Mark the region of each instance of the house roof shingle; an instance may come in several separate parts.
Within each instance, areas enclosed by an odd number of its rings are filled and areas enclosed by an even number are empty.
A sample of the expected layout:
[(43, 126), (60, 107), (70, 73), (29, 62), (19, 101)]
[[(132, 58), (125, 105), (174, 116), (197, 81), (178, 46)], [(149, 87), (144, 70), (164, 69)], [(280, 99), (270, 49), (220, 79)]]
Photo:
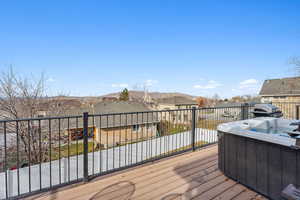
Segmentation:
[(300, 77), (294, 77), (292, 78), (275, 79), (267, 80), (265, 81), (260, 92), (260, 96), (293, 96), (300, 95)]
[(181, 105), (194, 104), (192, 105), (197, 104), (196, 101), (195, 101), (191, 99), (179, 96), (173, 96), (175, 97), (170, 97), (159, 99), (158, 102), (160, 104), (166, 104)]
[[(95, 105), (83, 108), (73, 109), (74, 110), (67, 111), (68, 115), (81, 115), (85, 112), (89, 112), (90, 115), (96, 115), (94, 118), (89, 116), (89, 126), (95, 125), (95, 126), (103, 128), (111, 128), (141, 124), (149, 124), (158, 122), (158, 116), (156, 113), (146, 112), (151, 111), (146, 105), (141, 103), (135, 102), (101, 102)], [(78, 120), (78, 127), (82, 127), (82, 120)], [(131, 114), (125, 114), (129, 112)]]

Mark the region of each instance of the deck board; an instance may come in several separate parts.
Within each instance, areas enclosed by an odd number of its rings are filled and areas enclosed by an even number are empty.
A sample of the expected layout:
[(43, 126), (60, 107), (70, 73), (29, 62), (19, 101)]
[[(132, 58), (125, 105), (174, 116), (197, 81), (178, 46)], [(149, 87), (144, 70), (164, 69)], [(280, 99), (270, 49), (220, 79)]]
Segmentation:
[(256, 199), (266, 199), (256, 193), (226, 177), (218, 170), (217, 145), (200, 150), (173, 157), (121, 172), (102, 177), (85, 184), (80, 184), (70, 188), (63, 188), (57, 191), (45, 193), (28, 199), (45, 200), (66, 200), (70, 199), (75, 200), (86, 199), (95, 200), (99, 199), (104, 200), (123, 200), (127, 199), (138, 200), (149, 200), (153, 199), (164, 200), (177, 200), (202, 199), (227, 200), (232, 199), (237, 200), (241, 199), (245, 200)]

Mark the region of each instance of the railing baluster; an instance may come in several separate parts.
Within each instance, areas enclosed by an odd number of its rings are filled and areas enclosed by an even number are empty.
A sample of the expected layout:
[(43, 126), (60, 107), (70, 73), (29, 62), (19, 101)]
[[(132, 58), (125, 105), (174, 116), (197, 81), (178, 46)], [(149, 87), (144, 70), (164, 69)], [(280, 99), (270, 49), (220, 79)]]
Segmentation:
[[(78, 116), (76, 119), (76, 128), (75, 132), (76, 136), (75, 134), (76, 142), (76, 177), (78, 181), (79, 179), (79, 171), (78, 167), (79, 167), (78, 155), (79, 151), (78, 153), (79, 149), (78, 144), (79, 131), (78, 126)], [(81, 131), (80, 134), (81, 136)]]
[(7, 156), (7, 137), (6, 122), (3, 123), (4, 139), (4, 165), (5, 177), (5, 181), (6, 195), (6, 199), (8, 199), (10, 197), (8, 185), (9, 185), (8, 182), (8, 171)]
[(132, 127), (133, 123), (133, 114), (131, 114), (131, 127), (130, 125), (131, 133), (131, 142), (130, 146), (131, 150), (131, 161), (130, 163), (132, 166), (133, 162), (133, 144), (134, 146), (133, 141), (133, 131)]
[(70, 118), (67, 118), (67, 130), (68, 138), (68, 142), (67, 146), (68, 144), (67, 150), (68, 148), (67, 152), (68, 156), (67, 154), (68, 158), (68, 182), (70, 182), (70, 136), (71, 138), (70, 131)]
[(148, 114), (150, 113), (146, 113), (146, 126), (144, 126), (146, 129), (146, 159), (149, 159), (149, 152), (150, 154), (149, 147), (149, 141), (151, 141), (149, 138), (149, 134), (148, 130), (150, 126), (149, 123), (149, 118)]
[(42, 133), (41, 126), (41, 120), (38, 120), (38, 125), (39, 141), (39, 186), (40, 188), (38, 189), (42, 190), (42, 135), (41, 131)]
[[(108, 160), (108, 155), (109, 147), (108, 149), (109, 144), (108, 133), (108, 131), (106, 131), (106, 171), (110, 170), (108, 169), (109, 165), (108, 163), (109, 159)], [(109, 124), (108, 119), (109, 121), (108, 114), (106, 117), (106, 128), (108, 129)]]
[(162, 116), (162, 111), (158, 112), (160, 113), (160, 121), (159, 125), (160, 129), (159, 129), (160, 131), (159, 135), (160, 143), (159, 148), (160, 146), (160, 154), (159, 154), (161, 157), (162, 153), (162, 136), (163, 132), (162, 134), (163, 130), (163, 126), (162, 121), (163, 121)]
[(16, 135), (17, 139), (16, 137), (17, 142), (16, 140), (17, 144), (17, 185), (18, 197), (20, 194), (20, 169), (19, 171), (20, 165), (20, 159), (19, 150), (20, 152), (19, 145), (19, 123), (20, 122), (16, 121)]
[[(94, 176), (95, 172), (95, 147), (94, 149), (95, 145), (95, 134), (94, 136), (95, 130), (94, 132), (95, 124), (95, 119), (93, 115), (92, 118), (92, 127), (91, 131), (93, 131), (91, 135), (92, 135), (92, 143), (93, 141), (92, 146), (92, 158), (93, 156), (92, 161), (92, 173)], [(90, 137), (89, 133), (88, 131), (88, 136)]]
[(128, 151), (128, 140), (127, 136), (128, 126), (127, 127), (128, 121), (127, 122), (128, 118), (127, 114), (125, 114), (125, 122), (126, 120), (125, 125), (125, 143), (124, 141), (125, 146), (124, 144), (125, 150), (125, 166), (127, 166), (127, 158), (130, 156), (127, 155)]
[(31, 192), (31, 138), (32, 134), (31, 133), (30, 121), (29, 119), (27, 124), (28, 136), (28, 159), (29, 157), (28, 164), (28, 169), (29, 181), (28, 179), (29, 187), (28, 185), (30, 194)]
[[(139, 121), (137, 122), (138, 132), (140, 129), (141, 128), (141, 136), (142, 134), (141, 141), (141, 161), (143, 161), (143, 151), (144, 147), (143, 149), (144, 143), (144, 137), (143, 133), (144, 133), (143, 127), (141, 127), (139, 125)], [(141, 121), (141, 125), (143, 123), (144, 119), (144, 115), (142, 112)]]
[(83, 174), (84, 182), (88, 182), (89, 178), (88, 179), (89, 175), (88, 170), (89, 172), (88, 163), (88, 131), (89, 127), (88, 125), (89, 115), (86, 111), (84, 114), (83, 112)]
[(51, 142), (52, 144), (51, 135), (51, 119), (49, 119), (49, 125), (48, 123), (49, 127), (49, 141), (48, 139), (49, 143), (49, 158), (50, 160), (49, 167), (50, 179), (49, 177), (50, 188), (52, 188), (52, 157), (51, 159), (52, 155), (52, 153), (51, 146), (52, 148)]
[(62, 184), (61, 177), (62, 179), (61, 171), (62, 167), (61, 169), (61, 134), (60, 130), (61, 122), (59, 118), (58, 121), (58, 146), (59, 144), (58, 149), (59, 152), (58, 153), (59, 155), (58, 154), (59, 159), (58, 157), (59, 161), (59, 184)]
[(122, 131), (121, 133), (122, 125), (122, 116), (120, 113), (119, 120), (120, 120), (119, 125), (119, 146), (118, 144), (119, 152), (119, 169), (121, 166), (121, 152), (122, 144), (121, 137)]
[(114, 129), (115, 125), (115, 115), (113, 115), (113, 120), (112, 124), (113, 130), (113, 149), (112, 147), (113, 153), (113, 169), (115, 169), (115, 127)]
[[(136, 137), (136, 162), (135, 163), (139, 162), (138, 161), (138, 142), (139, 138), (138, 140), (138, 134), (136, 130), (135, 129)], [(136, 123), (138, 123), (138, 111), (136, 114)], [(133, 124), (132, 125), (133, 127)]]
[(100, 141), (99, 148), (99, 172), (101, 175), (102, 171), (102, 116), (100, 116), (99, 119), (99, 134), (98, 132), (99, 136), (99, 143)]

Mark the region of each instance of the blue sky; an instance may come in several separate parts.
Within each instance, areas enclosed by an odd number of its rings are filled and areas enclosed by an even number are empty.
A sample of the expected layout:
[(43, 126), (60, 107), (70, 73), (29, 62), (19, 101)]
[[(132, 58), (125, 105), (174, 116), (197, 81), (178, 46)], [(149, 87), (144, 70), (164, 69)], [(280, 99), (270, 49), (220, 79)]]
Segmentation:
[(223, 97), (244, 94), (256, 94), (264, 79), (292, 76), (291, 71), (287, 61), (290, 56), (300, 55), (300, 1), (296, 0), (280, 1), (273, 0), (267, 1), (200, 1), (196, 0), (180, 1), (167, 0), (161, 1), (74, 1), (7, 1), (1, 3), (0, 12), (0, 71), (6, 70), (10, 64), (19, 74), (23, 74), (36, 76), (42, 72), (46, 73), (49, 91), (54, 94), (60, 92), (81, 96), (88, 95), (98, 95), (118, 91), (123, 87), (136, 88), (143, 84), (148, 86), (150, 91), (173, 92), (183, 92), (195, 95), (210, 96), (217, 93)]

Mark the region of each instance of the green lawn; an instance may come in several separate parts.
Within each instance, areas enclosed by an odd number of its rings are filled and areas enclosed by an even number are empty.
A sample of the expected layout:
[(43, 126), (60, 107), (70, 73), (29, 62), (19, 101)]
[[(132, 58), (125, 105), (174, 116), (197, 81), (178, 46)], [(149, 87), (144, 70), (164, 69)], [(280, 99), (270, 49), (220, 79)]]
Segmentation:
[[(83, 154), (83, 143), (81, 142), (77, 144), (75, 143), (73, 143), (68, 146), (68, 145), (61, 146), (60, 149), (60, 157), (68, 157), (68, 155), (73, 156)], [(59, 149), (57, 146), (55, 149), (54, 147), (54, 152), (50, 153), (52, 154), (51, 157), (52, 160), (56, 160), (59, 159)], [(89, 142), (88, 145), (88, 152), (93, 152), (93, 145), (94, 147), (94, 151), (98, 151), (100, 149), (97, 149), (93, 142)]]
[(222, 123), (228, 122), (229, 121), (219, 120), (214, 120), (202, 119), (204, 120), (199, 120), (197, 123), (197, 128), (202, 128), (212, 130), (217, 130), (217, 126)]

